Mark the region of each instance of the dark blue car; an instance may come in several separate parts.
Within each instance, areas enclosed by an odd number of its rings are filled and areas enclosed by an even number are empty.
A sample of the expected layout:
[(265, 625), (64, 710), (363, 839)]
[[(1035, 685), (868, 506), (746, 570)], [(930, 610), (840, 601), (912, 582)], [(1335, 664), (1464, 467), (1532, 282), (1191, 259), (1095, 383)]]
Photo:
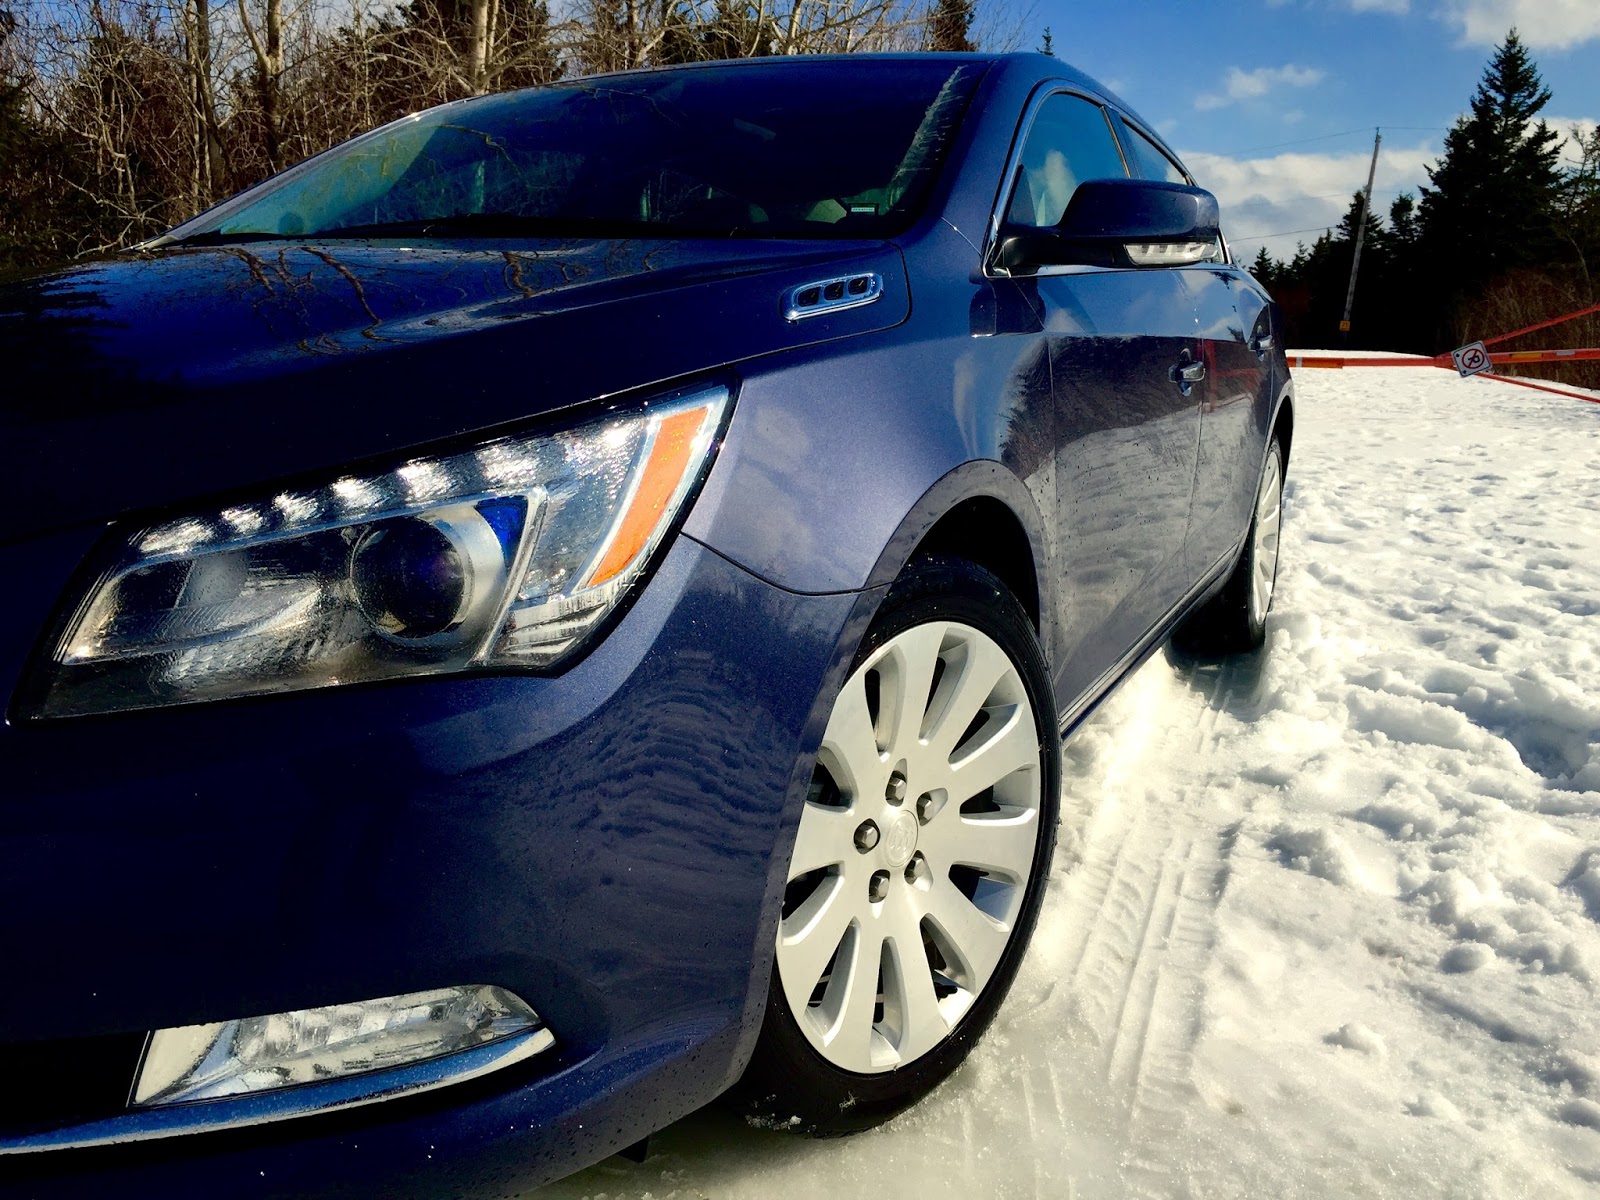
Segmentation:
[(1214, 200), (1120, 100), (1052, 58), (1028, 53), (751, 61), (591, 78), (424, 111), (333, 149), (132, 252), (0, 289), (4, 370), (0, 781), (0, 1193), (31, 1196), (506, 1195), (599, 1160), (726, 1092), (755, 1121), (829, 1135), (883, 1122), (954, 1070), (1000, 1006), (1032, 930), (1054, 845), (1061, 736), (1172, 632), (1213, 655), (1259, 646), (1272, 593), (1293, 393), (1267, 296), (1230, 258)]

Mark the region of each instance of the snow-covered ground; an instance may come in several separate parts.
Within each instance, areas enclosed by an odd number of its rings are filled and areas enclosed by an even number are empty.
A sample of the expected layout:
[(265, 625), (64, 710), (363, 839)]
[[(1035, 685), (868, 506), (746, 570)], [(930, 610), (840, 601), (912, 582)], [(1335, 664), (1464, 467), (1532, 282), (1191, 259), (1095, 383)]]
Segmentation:
[(753, 1129), (710, 1109), (658, 1135), (643, 1165), (613, 1159), (539, 1193), (539, 1199), (1022, 1196), (1343, 1197), (1595, 1197), (1600, 1182), (1600, 406), (1428, 369), (1303, 370), (1279, 590), (1265, 654), (1216, 668), (1158, 654), (1067, 743), (1062, 837), (1040, 926), (1009, 1003), (965, 1067), (924, 1103), (885, 1128), (847, 1140), (818, 1142)]

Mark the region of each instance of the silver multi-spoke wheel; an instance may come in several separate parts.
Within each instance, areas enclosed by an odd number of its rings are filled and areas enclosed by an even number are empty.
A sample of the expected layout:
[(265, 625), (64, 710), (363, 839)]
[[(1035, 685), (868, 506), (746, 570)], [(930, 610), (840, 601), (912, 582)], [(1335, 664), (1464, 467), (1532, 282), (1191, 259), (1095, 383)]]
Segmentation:
[(1040, 836), (1041, 750), (1035, 716), (1017, 666), (990, 636), (968, 624), (933, 620), (904, 630), (877, 647), (846, 681), (827, 723), (811, 788), (800, 819), (777, 939), (777, 966), (785, 998), (807, 1040), (829, 1063), (848, 1072), (879, 1073), (909, 1064), (942, 1043), (994, 976), (1021, 914)]
[(1253, 563), (1250, 588), (1251, 618), (1258, 626), (1264, 621), (1273, 596), (1279, 552), (1282, 512), (1282, 471), (1279, 454), (1275, 446), (1269, 454), (1256, 501), (1254, 522)]

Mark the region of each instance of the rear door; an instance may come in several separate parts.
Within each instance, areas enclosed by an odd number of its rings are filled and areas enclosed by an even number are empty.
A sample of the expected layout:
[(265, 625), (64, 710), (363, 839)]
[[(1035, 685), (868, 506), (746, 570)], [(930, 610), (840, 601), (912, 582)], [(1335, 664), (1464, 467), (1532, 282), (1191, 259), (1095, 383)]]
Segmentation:
[[(1184, 553), (1198, 438), (1197, 386), (1176, 381), (1173, 370), (1200, 357), (1196, 317), (1189, 293), (1174, 270), (1046, 267), (1029, 277), (1043, 309), (1057, 424), (1056, 471), (1061, 563), (1057, 690), (1064, 704), (1070, 704), (1125, 656), (1185, 593), (1192, 582)], [(1079, 182), (1126, 175), (1126, 169), (1107, 110), (1090, 98), (1063, 89), (1036, 102), (1021, 141), (1005, 216), (1010, 225), (1052, 226), (1059, 222)]]

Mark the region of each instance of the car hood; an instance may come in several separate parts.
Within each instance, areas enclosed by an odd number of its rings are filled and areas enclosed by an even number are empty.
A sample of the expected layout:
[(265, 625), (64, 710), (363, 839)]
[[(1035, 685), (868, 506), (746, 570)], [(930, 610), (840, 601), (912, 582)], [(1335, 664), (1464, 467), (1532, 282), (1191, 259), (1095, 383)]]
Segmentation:
[[(344, 242), (313, 246), (245, 245), (122, 256), (0, 287), (0, 348), (7, 385), (0, 394), (0, 439), (6, 470), (0, 473), (0, 541), (211, 496), (403, 451), (458, 434), (489, 429), (761, 355), (893, 326), (910, 312), (903, 260), (887, 243), (590, 241), (410, 245)], [(868, 306), (790, 322), (781, 314), (781, 294), (799, 284), (868, 270), (884, 277), (884, 296)]]

